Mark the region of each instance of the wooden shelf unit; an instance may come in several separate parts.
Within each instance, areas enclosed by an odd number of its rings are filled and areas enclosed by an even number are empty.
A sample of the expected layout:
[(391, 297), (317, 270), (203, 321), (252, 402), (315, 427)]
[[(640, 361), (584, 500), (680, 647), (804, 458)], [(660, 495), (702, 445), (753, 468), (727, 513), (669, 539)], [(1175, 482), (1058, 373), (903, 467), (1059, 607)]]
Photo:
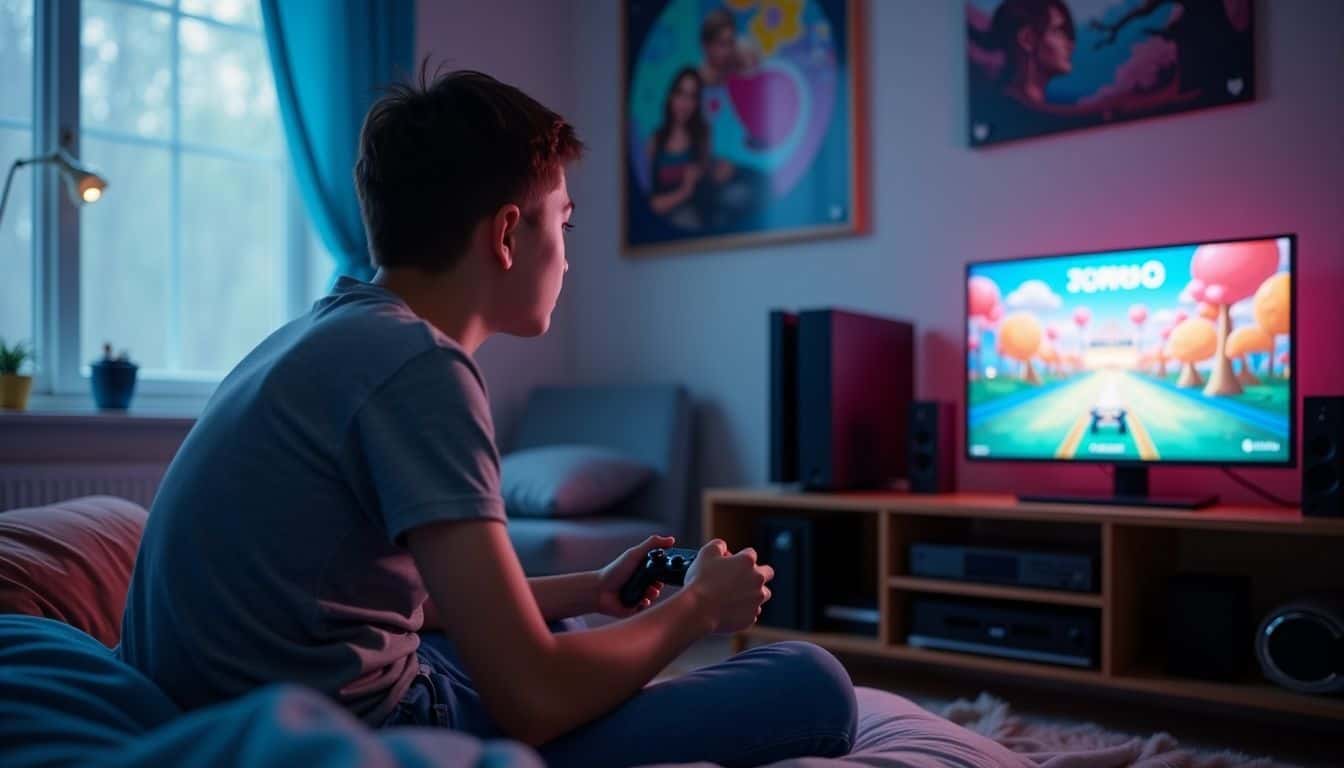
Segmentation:
[[(1183, 570), (1251, 575), (1253, 616), (1258, 620), (1274, 607), (1304, 592), (1344, 589), (1344, 519), (1304, 518), (1298, 510), (1225, 506), (1196, 511), (1127, 507), (1021, 503), (1010, 496), (985, 494), (815, 493), (765, 489), (718, 489), (705, 492), (702, 523), (705, 538), (723, 538), (732, 549), (757, 545), (755, 527), (760, 518), (800, 516), (822, 519), (845, 515), (862, 520), (863, 540), (855, 542), (855, 557), (871, 575), (879, 610), (879, 632), (876, 637), (830, 633), (808, 633), (759, 625), (738, 637), (739, 643), (805, 639), (834, 651), (953, 668), (975, 670), (1030, 680), (1049, 680), (1206, 703), (1252, 711), (1275, 712), (1344, 722), (1344, 698), (1296, 694), (1263, 681), (1253, 663), (1244, 682), (1215, 682), (1169, 676), (1163, 672), (1167, 578)], [(1096, 669), (1079, 669), (986, 656), (917, 648), (905, 644), (907, 598), (916, 594), (956, 595), (1097, 611), (1100, 621), (1100, 662)], [(907, 555), (912, 541), (970, 541), (970, 535), (1004, 531), (1045, 543), (1064, 542), (1093, 553), (1098, 561), (1099, 590), (1093, 593), (1024, 588), (914, 577), (908, 572)]]

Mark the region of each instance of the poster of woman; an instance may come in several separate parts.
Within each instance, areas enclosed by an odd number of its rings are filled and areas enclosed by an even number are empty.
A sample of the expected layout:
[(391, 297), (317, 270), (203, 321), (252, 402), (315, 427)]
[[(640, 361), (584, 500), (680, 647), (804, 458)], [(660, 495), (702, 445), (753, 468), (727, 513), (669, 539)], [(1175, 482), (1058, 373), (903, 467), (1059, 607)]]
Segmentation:
[(629, 0), (624, 7), (623, 247), (630, 253), (686, 250), (860, 232), (866, 228), (865, 190), (861, 180), (861, 59), (855, 46), (856, 0)]
[(979, 146), (1055, 132), (1246, 101), (1254, 99), (1252, 0), (966, 0), (969, 95), (969, 141)]

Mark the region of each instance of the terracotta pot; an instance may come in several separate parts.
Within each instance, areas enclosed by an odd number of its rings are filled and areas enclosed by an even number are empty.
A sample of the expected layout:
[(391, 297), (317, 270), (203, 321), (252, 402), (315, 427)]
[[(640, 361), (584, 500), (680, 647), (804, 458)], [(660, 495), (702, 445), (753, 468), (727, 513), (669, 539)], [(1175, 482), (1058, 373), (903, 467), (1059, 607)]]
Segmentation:
[(26, 410), (32, 383), (32, 377), (27, 375), (3, 374), (0, 377), (0, 408), (19, 410)]

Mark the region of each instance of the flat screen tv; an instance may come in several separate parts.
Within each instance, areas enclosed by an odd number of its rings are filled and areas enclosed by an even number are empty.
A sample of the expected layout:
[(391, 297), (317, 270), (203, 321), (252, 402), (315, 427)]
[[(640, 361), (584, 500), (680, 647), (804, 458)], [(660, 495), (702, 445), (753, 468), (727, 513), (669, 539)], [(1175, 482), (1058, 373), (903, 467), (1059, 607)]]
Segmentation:
[(967, 267), (965, 441), (968, 460), (986, 461), (1101, 462), (1117, 465), (1114, 497), (1072, 500), (1200, 506), (1210, 499), (1156, 499), (1147, 496), (1147, 468), (1158, 464), (1288, 466), (1295, 464), (1295, 235), (1271, 236), (969, 263)]

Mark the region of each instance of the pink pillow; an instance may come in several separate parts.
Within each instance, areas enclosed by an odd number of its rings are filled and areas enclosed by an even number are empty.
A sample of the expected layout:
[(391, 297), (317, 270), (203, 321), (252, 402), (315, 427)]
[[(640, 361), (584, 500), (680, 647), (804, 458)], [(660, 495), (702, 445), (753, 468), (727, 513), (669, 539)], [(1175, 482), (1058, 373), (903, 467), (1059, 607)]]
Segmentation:
[(0, 613), (16, 613), (56, 619), (82, 630), (111, 648), (119, 641), (122, 613), (137, 551), (148, 513), (136, 504), (118, 498), (102, 496), (70, 500), (53, 505), (0, 512)]

